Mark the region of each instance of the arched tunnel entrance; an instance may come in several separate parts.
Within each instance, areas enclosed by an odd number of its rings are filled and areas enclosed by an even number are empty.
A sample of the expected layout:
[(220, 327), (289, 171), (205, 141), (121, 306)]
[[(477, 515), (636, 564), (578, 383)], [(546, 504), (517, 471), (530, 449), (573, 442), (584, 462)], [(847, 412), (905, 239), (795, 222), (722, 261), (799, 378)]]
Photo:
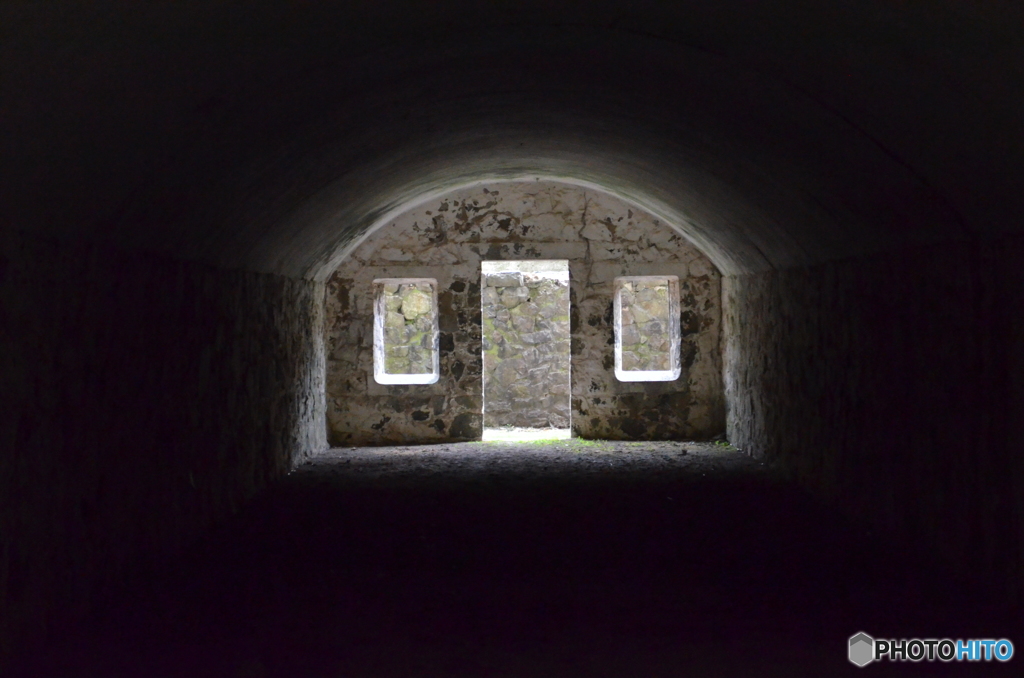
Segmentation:
[[(29, 675), (525, 675), (836, 674), (846, 668), (849, 636), (1017, 639), (1024, 596), (1024, 352), (1024, 216), (1020, 9), (1010, 3), (639, 2), (395, 3), (149, 3), (55, 1), (0, 6), (0, 548), (0, 672)], [(559, 314), (545, 318), (529, 284), (485, 285), (484, 261), (569, 262), (569, 416), (538, 347), (562, 343)], [(540, 444), (485, 443), (487, 350), (507, 387), (526, 371), (530, 387), (512, 389), (509, 410), (569, 420), (575, 438)], [(488, 312), (526, 340), (502, 356), (481, 332)], [(881, 665), (870, 670), (955, 670), (959, 664)]]
[[(327, 436), (332, 445), (441, 442), (479, 439), (486, 426), (567, 429), (584, 438), (627, 440), (707, 440), (725, 433), (725, 406), (721, 357), (722, 333), (721, 276), (714, 264), (673, 227), (641, 208), (592, 187), (536, 178), (527, 181), (483, 182), (437, 196), (400, 215), (381, 223), (350, 252), (326, 282)], [(374, 353), (375, 331), (395, 318), (395, 342), (386, 348), (402, 361), (422, 343), (427, 314), (437, 315), (439, 356), (437, 377), (432, 383), (382, 383), (374, 372), (386, 354)], [(643, 305), (626, 312), (627, 324), (616, 323), (614, 301), (618, 289), (638, 277), (672, 276), (671, 315), (667, 285), (664, 307), (650, 315)], [(399, 288), (383, 307), (374, 295), (374, 280), (427, 280), (436, 286), (437, 308), (403, 318)], [(666, 375), (639, 363), (637, 351), (626, 353), (631, 378), (620, 370), (623, 331), (628, 348), (642, 349), (646, 360), (666, 359)], [(547, 275), (508, 268), (519, 260), (526, 269), (546, 261)], [(556, 274), (561, 259), (564, 285)]]
[[(676, 676), (681, 670), (740, 676), (833, 673), (849, 667), (845, 640), (859, 629), (967, 628), (973, 637), (987, 634), (988, 624), (1017, 629), (1013, 609), (994, 605), (986, 584), (963, 577), (895, 530), (875, 532), (793, 482), (794, 468), (735, 443), (755, 441), (783, 405), (772, 387), (751, 382), (771, 376), (779, 359), (796, 375), (808, 354), (798, 341), (779, 354), (778, 328), (802, 336), (789, 305), (821, 303), (805, 280), (728, 275), (693, 243), (693, 230), (665, 221), (638, 199), (627, 200), (587, 182), (535, 177), (473, 182), (398, 205), (322, 259), (335, 268), (290, 301), (303, 315), (275, 322), (302, 325), (310, 363), (303, 395), (320, 395), (324, 408), (307, 410), (300, 427), (313, 441), (326, 434), (329, 448), (313, 443), (308, 458), (133, 589), (119, 589), (88, 620), (93, 629), (56, 634), (50, 654), (25, 658), (14, 670), (25, 675), (78, 672), (100, 675), (543, 675)], [(532, 335), (556, 330), (543, 321), (541, 291), (507, 263), (564, 261), (568, 276), (569, 407), (574, 439), (536, 442), (481, 441), (486, 413), (487, 317)], [(667, 313), (678, 302), (662, 365), (654, 353), (625, 349), (659, 337), (645, 327)], [(214, 474), (195, 457), (187, 481), (195, 492)], [(523, 347), (510, 353), (513, 374), (529, 373)], [(816, 308), (807, 323), (818, 324), (834, 309)], [(805, 437), (801, 421), (785, 429)], [(655, 310), (662, 291), (667, 309)]]

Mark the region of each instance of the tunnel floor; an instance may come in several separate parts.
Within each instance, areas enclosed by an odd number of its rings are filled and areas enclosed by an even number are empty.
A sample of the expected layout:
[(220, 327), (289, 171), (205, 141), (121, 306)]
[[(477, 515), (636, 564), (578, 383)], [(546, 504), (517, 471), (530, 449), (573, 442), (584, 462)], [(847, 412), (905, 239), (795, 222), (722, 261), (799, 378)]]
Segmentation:
[[(25, 674), (121, 676), (490, 676), (772, 676), (856, 674), (846, 658), (847, 638), (860, 630), (876, 637), (1014, 637), (1005, 612), (967, 583), (950, 580), (924, 551), (910, 549), (851, 523), (738, 451), (707, 443), (628, 443), (572, 440), (545, 443), (469, 443), (418, 447), (335, 449), (302, 466), (193, 548), (143, 595), (125, 596), (40, 656)], [(890, 675), (963, 673), (964, 665), (876, 663), (865, 670)], [(1009, 676), (1014, 667), (987, 665)]]

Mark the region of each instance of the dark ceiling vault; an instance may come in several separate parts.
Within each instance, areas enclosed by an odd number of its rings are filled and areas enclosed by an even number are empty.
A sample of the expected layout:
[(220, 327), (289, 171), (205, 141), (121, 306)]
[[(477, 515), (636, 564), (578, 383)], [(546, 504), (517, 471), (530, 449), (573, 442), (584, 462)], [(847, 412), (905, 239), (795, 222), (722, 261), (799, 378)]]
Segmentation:
[(134, 247), (226, 266), (321, 278), (332, 251), (377, 215), (421, 193), (479, 178), (537, 173), (588, 180), (649, 203), (683, 226), (729, 273), (802, 265), (907, 245), (999, 235), (1018, 227), (1010, 216), (1019, 210), (1021, 73), (1014, 59), (1019, 43), (1010, 11), (949, 2), (942, 8), (884, 3), (775, 3), (752, 9), (745, 3), (632, 3), (627, 10), (610, 4), (488, 3), (488, 11), (457, 1), (429, 11), (422, 2), (321, 5), (317, 3), (176, 3), (143, 8), (108, 3), (5, 9), (5, 180), (0, 197), (12, 225), (106, 238)]
[(348, 247), (385, 217), (426, 197), (481, 180), (542, 177), (589, 184), (644, 207), (688, 235), (722, 270), (725, 382), (731, 440), (855, 515), (922, 540), (961, 571), (977, 571), (1011, 599), (1024, 600), (1024, 465), (1019, 421), (1024, 420), (1024, 272), (1024, 117), (1024, 7), (1014, 2), (645, 1), (217, 2), (82, 2), (0, 4), (0, 498), (0, 577), (0, 657), (88, 609), (124, 575), (143, 573), (324, 446), (323, 283)]

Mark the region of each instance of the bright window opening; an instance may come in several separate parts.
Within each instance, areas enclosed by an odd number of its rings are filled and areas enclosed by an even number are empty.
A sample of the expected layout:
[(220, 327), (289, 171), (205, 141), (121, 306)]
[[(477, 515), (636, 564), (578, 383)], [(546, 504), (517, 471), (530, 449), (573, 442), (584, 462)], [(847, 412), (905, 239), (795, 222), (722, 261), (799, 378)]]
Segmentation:
[(374, 305), (374, 379), (379, 384), (433, 384), (439, 379), (438, 317), (437, 312), (437, 285), (435, 279), (379, 279), (373, 281)]
[(643, 276), (639, 277), (620, 277), (615, 279), (614, 309), (615, 357), (615, 376), (621, 381), (674, 381), (681, 375), (680, 352), (680, 327), (679, 284), (677, 276)]

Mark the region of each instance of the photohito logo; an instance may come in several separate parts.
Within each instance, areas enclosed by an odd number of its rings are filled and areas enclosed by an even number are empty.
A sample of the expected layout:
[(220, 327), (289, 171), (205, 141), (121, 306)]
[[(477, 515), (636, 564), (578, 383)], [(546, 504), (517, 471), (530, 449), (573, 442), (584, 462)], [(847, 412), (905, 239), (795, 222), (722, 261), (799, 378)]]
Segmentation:
[(862, 631), (849, 638), (848, 647), (848, 660), (860, 668), (874, 661), (880, 661), (884, 658), (890, 661), (993, 661), (1006, 662), (1012, 658), (1014, 650), (1012, 642), (1006, 639), (956, 639), (875, 639)]

